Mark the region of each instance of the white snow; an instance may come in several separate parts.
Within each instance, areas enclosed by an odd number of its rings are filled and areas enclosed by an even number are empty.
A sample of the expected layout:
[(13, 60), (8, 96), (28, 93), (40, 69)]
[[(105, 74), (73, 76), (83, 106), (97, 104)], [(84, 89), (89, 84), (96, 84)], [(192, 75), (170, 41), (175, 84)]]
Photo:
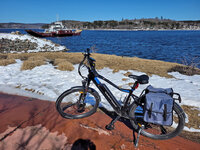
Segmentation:
[[(17, 63), (6, 66), (0, 66), (0, 91), (12, 94), (16, 94), (21, 95), (43, 99), (55, 101), (60, 94), (71, 87), (81, 85), (81, 78), (78, 73), (78, 65), (74, 65), (75, 70), (71, 71), (62, 71), (55, 69), (53, 65), (47, 64), (40, 66), (33, 68), (35, 69), (21, 71), (20, 68), (23, 62), (21, 60), (17, 60), (16, 59)], [(195, 106), (200, 110), (200, 75), (190, 76), (186, 76), (175, 72), (169, 73), (176, 78), (166, 78), (155, 75), (150, 77), (149, 84), (156, 87), (169, 88), (171, 87), (175, 90), (173, 91), (181, 94), (182, 100), (182, 104), (193, 106)], [(133, 79), (131, 79), (123, 75), (127, 72), (122, 70), (113, 74), (113, 69), (105, 68), (97, 72), (102, 75), (117, 85), (126, 88), (130, 88), (127, 83), (133, 83)], [(127, 93), (124, 93), (111, 86), (107, 84), (107, 85), (117, 99), (123, 101), (123, 99)], [(101, 98), (101, 104), (109, 110), (112, 110), (109, 104), (105, 99), (99, 91)], [(138, 89), (134, 93), (139, 96), (143, 89), (149, 85), (140, 85)], [(144, 74), (144, 73), (132, 70), (128, 70), (133, 74), (138, 75)], [(186, 127), (185, 129), (191, 131), (200, 131), (199, 129), (190, 129)], [(98, 89), (92, 83), (91, 87), (96, 89), (98, 92)], [(123, 77), (127, 79), (126, 81), (122, 81)], [(26, 90), (31, 90), (35, 92), (28, 91)], [(102, 80), (99, 81), (103, 82)]]
[(187, 114), (185, 112), (186, 118), (185, 119), (185, 123), (189, 123), (189, 118)]
[[(3, 39), (17, 40), (15, 39), (24, 40), (28, 40), (30, 41), (38, 44), (37, 48), (33, 50), (29, 50), (26, 52), (32, 52), (47, 51), (46, 49), (43, 48), (46, 46), (52, 47), (48, 49), (48, 51), (61, 51), (66, 49), (66, 47), (64, 46), (58, 46), (54, 43), (48, 40), (44, 39), (37, 38), (29, 35), (18, 35), (7, 33), (0, 33), (0, 39), (5, 38)], [(12, 53), (16, 52), (14, 51), (10, 52)]]
[(188, 128), (186, 125), (183, 130), (191, 132), (200, 132), (200, 129), (195, 129), (191, 127), (192, 128)]

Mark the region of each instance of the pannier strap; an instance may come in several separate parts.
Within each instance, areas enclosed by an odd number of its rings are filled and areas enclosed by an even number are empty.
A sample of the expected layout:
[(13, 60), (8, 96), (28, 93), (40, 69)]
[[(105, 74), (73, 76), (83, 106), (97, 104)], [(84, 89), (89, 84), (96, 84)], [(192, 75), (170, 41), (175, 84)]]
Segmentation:
[(164, 104), (164, 106), (163, 117), (164, 121), (166, 121), (167, 115), (167, 104)]
[(151, 103), (151, 105), (148, 111), (149, 118), (151, 118), (152, 111), (153, 105), (153, 103)]

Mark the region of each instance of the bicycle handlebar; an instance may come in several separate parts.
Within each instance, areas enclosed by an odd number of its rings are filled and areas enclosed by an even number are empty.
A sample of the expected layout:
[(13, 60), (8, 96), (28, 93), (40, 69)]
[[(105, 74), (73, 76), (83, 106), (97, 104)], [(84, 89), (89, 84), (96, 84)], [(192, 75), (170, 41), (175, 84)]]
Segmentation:
[[(84, 79), (87, 79), (87, 77), (84, 77), (81, 73), (80, 69), (82, 65), (85, 65), (85, 66), (89, 71), (90, 73), (90, 71), (94, 73), (94, 75), (102, 79), (116, 88), (122, 91), (130, 91), (132, 90), (120, 88), (116, 85), (104, 77), (98, 74), (95, 68), (95, 62), (94, 64), (95, 60), (91, 57), (90, 56), (90, 49), (88, 48), (85, 52), (84, 54), (83, 52), (84, 57), (82, 61), (80, 63), (78, 68), (78, 72), (80, 76)], [(133, 84), (133, 89), (137, 88), (135, 87), (138, 86), (138, 82), (135, 82), (134, 86)], [(84, 64), (84, 62), (87, 58), (87, 62), (89, 66), (88, 66)]]
[(81, 73), (80, 69), (83, 64), (84, 66), (84, 62), (86, 59), (89, 66), (85, 65), (86, 66), (88, 70), (92, 70), (95, 71), (95, 66), (94, 62), (95, 60), (94, 59), (90, 57), (90, 50), (88, 47), (85, 52), (84, 54), (83, 52), (84, 57), (82, 61), (80, 63), (78, 68), (78, 72), (80, 76), (84, 79), (85, 78)]

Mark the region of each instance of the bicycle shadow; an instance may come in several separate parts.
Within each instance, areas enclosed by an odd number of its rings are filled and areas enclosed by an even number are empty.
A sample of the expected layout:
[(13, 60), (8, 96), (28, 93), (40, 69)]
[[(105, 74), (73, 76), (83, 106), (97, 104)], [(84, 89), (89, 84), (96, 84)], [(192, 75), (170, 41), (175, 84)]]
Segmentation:
[[(136, 139), (136, 133), (137, 133), (136, 129), (134, 129), (129, 119), (124, 118), (120, 117), (118, 121), (122, 122), (124, 125), (133, 131), (133, 141), (132, 141), (135, 147), (139, 146), (138, 145), (138, 134)], [(107, 109), (103, 107), (99, 107), (99, 109), (103, 112), (113, 120), (114, 119), (118, 116), (116, 112), (112, 111), (108, 111)], [(109, 121), (108, 125), (110, 123)]]
[[(45, 103), (47, 104), (45, 108), (39, 108), (37, 103), (34, 103), (35, 99), (32, 100), (32, 103), (30, 100), (30, 104), (27, 104), (27, 100), (25, 99), (20, 100), (17, 96), (17, 100), (12, 107), (6, 106), (6, 104), (3, 108), (4, 112), (9, 112), (16, 106), (18, 111), (14, 111), (15, 115), (19, 115), (18, 112), (24, 111), (24, 113), (26, 113), (26, 118), (27, 119), (23, 118), (23, 121), (19, 122), (17, 119), (12, 122), (16, 122), (16, 127), (13, 127), (12, 130), (5, 134), (1, 136), (0, 141), (0, 149), (13, 149), (13, 148), (17, 150), (26, 149), (31, 149), (38, 150), (43, 148), (47, 146), (51, 149), (62, 149), (64, 144), (66, 143), (66, 141), (62, 139), (66, 137), (58, 135), (60, 136), (55, 135), (52, 131), (56, 129), (56, 125), (61, 123), (62, 121), (59, 115), (55, 115), (56, 110), (54, 108), (55, 104), (51, 102)], [(24, 106), (28, 107), (27, 111), (22, 107), (21, 108), (19, 104), (21, 104), (21, 106)], [(60, 140), (61, 142), (57, 141)], [(12, 146), (15, 145), (15, 147)], [(9, 136), (12, 135), (11, 137)]]
[[(112, 111), (108, 111), (107, 109), (103, 107), (99, 107), (99, 109), (112, 119), (114, 119), (118, 116), (116, 112)], [(122, 122), (122, 123), (128, 127), (129, 129), (134, 130), (134, 128), (133, 128), (131, 123), (129, 119), (123, 118), (121, 117), (118, 121)]]

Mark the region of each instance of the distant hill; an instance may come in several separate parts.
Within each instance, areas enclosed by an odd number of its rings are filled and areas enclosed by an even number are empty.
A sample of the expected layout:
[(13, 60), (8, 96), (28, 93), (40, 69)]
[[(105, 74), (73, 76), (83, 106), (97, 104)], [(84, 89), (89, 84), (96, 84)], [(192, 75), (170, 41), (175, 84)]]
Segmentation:
[[(69, 20), (62, 20), (63, 24), (67, 27), (71, 29), (119, 29), (138, 30), (200, 30), (200, 20), (196, 21), (190, 21), (192, 20), (186, 21), (178, 21), (167, 19), (160, 18), (162, 19), (156, 18), (150, 18), (146, 19), (132, 19), (134, 20), (122, 19), (121, 21), (109, 20), (105, 21), (101, 20), (94, 21), (92, 22), (88, 22)], [(43, 28), (48, 28), (50, 24), (46, 24)]]
[[(62, 22), (67, 28), (72, 29), (86, 29), (84, 30), (91, 29), (109, 29), (136, 30), (200, 30), (200, 20), (194, 21), (192, 20), (178, 21), (167, 19), (160, 18), (156, 17), (157, 18), (137, 19), (131, 19), (133, 20), (125, 19), (120, 20), (122, 21), (110, 20), (102, 21), (104, 20), (98, 20), (91, 22), (82, 21), (68, 20), (62, 20)], [(55, 23), (53, 22), (50, 24), (38, 23), (31, 24), (17, 23), (0, 23), (0, 28), (30, 28), (39, 29), (44, 28), (42, 29), (48, 28), (51, 24)]]
[(26, 29), (24, 28), (31, 29), (41, 29), (43, 25), (44, 26), (46, 24), (42, 23), (30, 23), (32, 24), (24, 23), (0, 23), (0, 28), (6, 28), (21, 29)]

